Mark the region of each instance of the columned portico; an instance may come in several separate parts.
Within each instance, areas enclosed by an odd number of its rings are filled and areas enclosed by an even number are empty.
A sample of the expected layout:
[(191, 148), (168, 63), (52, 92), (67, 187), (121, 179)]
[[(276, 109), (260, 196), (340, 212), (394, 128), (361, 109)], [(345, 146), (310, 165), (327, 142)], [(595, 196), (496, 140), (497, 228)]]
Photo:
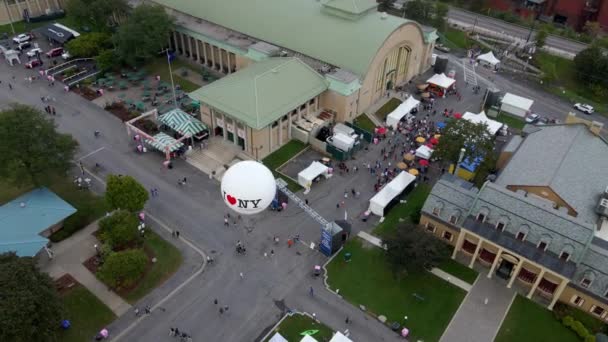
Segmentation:
[(464, 242), (466, 232), (465, 234), (464, 230), (459, 233), (458, 238), (452, 254), (451, 258), (454, 259), (456, 258), (457, 254), (462, 247), (463, 242)]
[(520, 271), (523, 265), (524, 261), (525, 260), (521, 259), (520, 260), (515, 269), (511, 275), (511, 277), (507, 285), (507, 288), (511, 288)]
[(553, 308), (556, 303), (562, 294), (568, 283), (568, 280), (563, 278), (560, 284), (554, 293), (551, 302), (548, 307), (549, 310), (553, 310)]
[(469, 269), (470, 267), (472, 269), (478, 256), (481, 249), (482, 242), (481, 238), (479, 242), (480, 243), (478, 243), (469, 265)]
[(501, 248), (499, 248), (497, 253), (493, 262), (490, 270), (487, 276), (489, 278), (491, 278), (495, 271), (497, 266), (500, 259), (501, 253), (502, 255), (503, 249)]
[(541, 269), (541, 271), (538, 275), (534, 283), (527, 296), (525, 296), (529, 299), (531, 299), (533, 295), (541, 281), (545, 273), (545, 269)]

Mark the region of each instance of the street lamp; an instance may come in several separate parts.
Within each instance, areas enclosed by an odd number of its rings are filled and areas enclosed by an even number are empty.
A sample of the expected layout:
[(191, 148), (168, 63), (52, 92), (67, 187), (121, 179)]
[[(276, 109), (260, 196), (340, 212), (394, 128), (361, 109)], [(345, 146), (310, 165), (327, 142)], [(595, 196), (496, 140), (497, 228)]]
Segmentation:
[(528, 56), (526, 60), (526, 63), (524, 68), (524, 72), (526, 72), (529, 65), (529, 63), (532, 58), (532, 56)]
[(462, 163), (464, 156), (465, 152), (466, 154), (466, 150), (465, 148), (461, 148), (457, 164), (455, 165), (453, 174), (456, 175), (461, 163)]

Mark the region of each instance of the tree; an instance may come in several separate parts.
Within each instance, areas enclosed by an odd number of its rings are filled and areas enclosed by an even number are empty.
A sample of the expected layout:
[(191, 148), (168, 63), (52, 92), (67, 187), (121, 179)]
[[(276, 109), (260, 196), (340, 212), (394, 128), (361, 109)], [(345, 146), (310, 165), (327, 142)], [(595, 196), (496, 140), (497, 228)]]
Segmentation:
[(107, 49), (99, 52), (99, 56), (95, 57), (96, 64), (98, 69), (102, 71), (107, 71), (112, 69), (119, 64), (118, 56), (116, 54), (114, 50)]
[(407, 274), (424, 271), (435, 267), (449, 255), (449, 249), (444, 243), (426, 232), (418, 226), (409, 224), (398, 227), (395, 232), (383, 240), (387, 247), (387, 255), (395, 273), (403, 272)]
[(163, 7), (143, 4), (135, 8), (130, 16), (125, 23), (120, 26), (114, 37), (119, 57), (127, 64), (134, 66), (140, 63), (148, 61), (154, 57), (166, 46), (170, 33), (174, 27), (173, 18), (166, 13)]
[(100, 235), (103, 242), (109, 244), (114, 249), (120, 249), (137, 242), (140, 238), (140, 235), (138, 231), (138, 227), (139, 221), (135, 214), (124, 210), (115, 211), (111, 216), (106, 217), (99, 221)]
[(405, 7), (405, 13), (408, 18), (419, 22), (423, 24), (428, 24), (432, 18), (432, 14), (433, 4), (429, 2), (420, 0), (414, 0), (407, 3)]
[(488, 1), (486, 0), (472, 0), (469, 6), (469, 10), (473, 11), (474, 12), (479, 12), (477, 13), (484, 11), (487, 7), (488, 9)]
[(142, 210), (149, 197), (146, 189), (131, 176), (109, 175), (107, 179), (107, 183), (105, 197), (111, 208), (116, 209), (123, 209), (132, 212)]
[(602, 31), (602, 29), (599, 23), (600, 22), (594, 21), (596, 22), (591, 21), (587, 21), (582, 30), (592, 38), (597, 38)]
[(58, 133), (55, 128), (54, 122), (46, 118), (42, 112), (33, 107), (15, 104), (0, 112), (0, 136), (2, 140), (0, 144), (0, 176), (8, 180), (15, 185), (25, 185), (29, 184), (42, 185), (54, 176), (59, 175), (65, 175), (72, 165), (71, 163), (78, 144), (71, 135)]
[(141, 277), (145, 271), (148, 260), (147, 256), (142, 249), (131, 249), (123, 251), (111, 253), (105, 260), (97, 272), (99, 278), (112, 288), (117, 289), (133, 286)]
[(46, 274), (40, 272), (36, 265), (35, 258), (21, 258), (12, 253), (0, 254), (0, 296), (2, 303), (0, 307), (0, 320), (2, 324), (0, 331), (0, 341), (26, 342), (31, 341), (58, 341), (57, 331), (63, 314), (63, 308), (51, 278)]
[(435, 5), (435, 9), (433, 17), (433, 25), (436, 29), (440, 31), (444, 31), (446, 26), (446, 18), (448, 14), (449, 8), (450, 7), (446, 4), (437, 2)]
[(93, 32), (88, 34), (84, 34), (70, 41), (66, 44), (67, 50), (70, 51), (71, 55), (75, 57), (80, 57), (87, 58), (97, 56), (102, 50), (106, 49), (111, 48), (111, 37), (108, 33)]
[(119, 17), (124, 16), (131, 10), (126, 0), (69, 0), (67, 4), (66, 8), (71, 17), (75, 20), (78, 25), (88, 27), (94, 31), (109, 31), (111, 27), (115, 25)]
[(579, 81), (586, 86), (589, 87), (593, 86), (608, 89), (608, 56), (603, 53), (602, 49), (596, 44), (592, 44), (591, 46), (577, 54), (574, 59), (574, 64), (576, 72), (576, 76)]
[(475, 160), (478, 158), (484, 158), (493, 152), (494, 146), (493, 138), (487, 133), (487, 125), (480, 123), (473, 123), (469, 121), (461, 119), (452, 119), (447, 124), (443, 131), (432, 157), (437, 157), (441, 159), (445, 162), (454, 164), (458, 162), (462, 147), (465, 148), (464, 159)]
[(536, 43), (535, 43), (537, 48), (539, 49), (545, 46), (547, 37), (548, 37), (549, 33), (545, 28), (541, 29), (536, 33), (535, 39)]

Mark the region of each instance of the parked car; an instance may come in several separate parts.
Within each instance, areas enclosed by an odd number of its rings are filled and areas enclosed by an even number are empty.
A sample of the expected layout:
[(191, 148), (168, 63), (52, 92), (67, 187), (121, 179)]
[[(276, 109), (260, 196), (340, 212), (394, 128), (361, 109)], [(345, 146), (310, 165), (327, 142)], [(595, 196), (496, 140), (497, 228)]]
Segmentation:
[(32, 39), (32, 35), (30, 34), (20, 34), (13, 38), (13, 42), (16, 44), (18, 44), (29, 41)]
[(541, 118), (539, 114), (533, 113), (532, 113), (525, 118), (525, 122), (531, 124), (537, 123), (540, 119)]
[(50, 50), (46, 53), (47, 57), (51, 58), (54, 57), (60, 56), (64, 53), (64, 49), (62, 47), (58, 47)]
[(67, 60), (71, 58), (71, 56), (69, 52), (70, 51), (65, 51), (61, 56), (62, 59)]
[(17, 47), (17, 50), (22, 51), (31, 47), (32, 46), (30, 42), (28, 41), (20, 43), (19, 43)]
[(42, 61), (38, 59), (35, 59), (25, 64), (25, 68), (30, 69), (32, 69), (39, 66), (43, 65)]
[(446, 52), (446, 53), (450, 52), (450, 48), (446, 46), (445, 46), (442, 44), (436, 44), (435, 47), (435, 49), (440, 50), (438, 51)]
[(30, 50), (25, 54), (30, 57), (34, 57), (38, 55), (43, 53), (42, 49), (38, 48), (34, 48)]
[(592, 114), (594, 111), (594, 110), (593, 106), (586, 104), (576, 103), (575, 105), (574, 103), (574, 108), (584, 113), (588, 114)]

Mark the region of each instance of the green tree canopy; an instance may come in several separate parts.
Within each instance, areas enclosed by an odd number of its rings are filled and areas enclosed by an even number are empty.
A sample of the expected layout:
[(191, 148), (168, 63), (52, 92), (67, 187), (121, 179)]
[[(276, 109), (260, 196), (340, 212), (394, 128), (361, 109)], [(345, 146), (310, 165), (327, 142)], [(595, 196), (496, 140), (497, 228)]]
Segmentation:
[(42, 112), (32, 107), (23, 105), (14, 105), (0, 112), (0, 135), (2, 142), (0, 146), (0, 176), (17, 185), (31, 184), (42, 185), (54, 176), (59, 175), (65, 175), (71, 166), (71, 162), (78, 145), (71, 135), (58, 133), (53, 122), (46, 117)]
[(433, 15), (433, 3), (426, 1), (418, 0), (408, 1), (405, 7), (405, 13), (408, 18), (419, 22), (423, 24), (428, 24), (432, 21)]
[(461, 149), (465, 148), (464, 159), (475, 160), (478, 158), (483, 158), (493, 152), (494, 146), (493, 137), (488, 134), (486, 125), (482, 123), (475, 123), (465, 120), (452, 119), (447, 124), (442, 133), (441, 138), (434, 151), (433, 156), (440, 158), (445, 162), (450, 163), (454, 163), (458, 162)]
[(445, 31), (446, 25), (446, 20), (448, 13), (449, 9), (448, 5), (443, 3), (437, 2), (435, 6), (432, 22), (433, 26), (439, 31)]
[(592, 44), (591, 46), (577, 54), (574, 59), (574, 63), (576, 71), (576, 76), (579, 81), (587, 86), (596, 85), (608, 90), (608, 55), (605, 54), (601, 47), (596, 44)]
[(146, 253), (141, 249), (131, 249), (123, 251), (111, 253), (105, 260), (99, 269), (97, 273), (100, 279), (114, 289), (118, 289), (132, 286), (139, 280), (145, 271), (146, 266), (148, 259)]
[(24, 342), (37, 341), (58, 341), (58, 329), (63, 313), (63, 308), (51, 278), (47, 275), (39, 271), (33, 258), (19, 258), (13, 253), (0, 254), (0, 322), (2, 322), (0, 329), (0, 341)]
[(139, 221), (135, 214), (125, 210), (120, 210), (115, 212), (111, 216), (106, 217), (99, 221), (99, 225), (102, 241), (109, 244), (114, 249), (121, 249), (133, 243), (136, 243), (141, 238), (137, 228), (139, 223)]
[(84, 34), (70, 41), (65, 46), (72, 56), (87, 58), (96, 56), (103, 50), (111, 48), (112, 44), (110, 35), (106, 33), (97, 32), (93, 32), (88, 34)]
[(387, 255), (395, 273), (405, 272), (406, 274), (424, 271), (436, 267), (439, 263), (447, 258), (449, 254), (449, 249), (444, 243), (414, 224), (407, 224), (400, 227), (392, 234), (383, 240), (387, 247)]
[(78, 25), (88, 27), (94, 31), (109, 31), (111, 27), (115, 25), (120, 17), (124, 16), (131, 10), (126, 0), (69, 0), (67, 4), (66, 8), (71, 17), (75, 20)]
[(547, 37), (548, 37), (549, 33), (546, 29), (541, 29), (536, 33), (535, 40), (536, 47), (540, 49), (541, 48), (544, 46), (545, 46)]
[(95, 57), (96, 64), (98, 69), (102, 71), (107, 71), (112, 69), (119, 64), (119, 60), (115, 51), (110, 49), (100, 51), (97, 57)]
[(146, 189), (131, 176), (109, 175), (107, 178), (107, 183), (105, 197), (111, 208), (116, 209), (123, 209), (132, 212), (142, 210), (149, 197)]
[(170, 33), (174, 27), (173, 18), (166, 13), (163, 7), (143, 4), (135, 8), (125, 23), (120, 26), (114, 37), (119, 57), (126, 63), (133, 66), (148, 61), (154, 57), (166, 46)]

